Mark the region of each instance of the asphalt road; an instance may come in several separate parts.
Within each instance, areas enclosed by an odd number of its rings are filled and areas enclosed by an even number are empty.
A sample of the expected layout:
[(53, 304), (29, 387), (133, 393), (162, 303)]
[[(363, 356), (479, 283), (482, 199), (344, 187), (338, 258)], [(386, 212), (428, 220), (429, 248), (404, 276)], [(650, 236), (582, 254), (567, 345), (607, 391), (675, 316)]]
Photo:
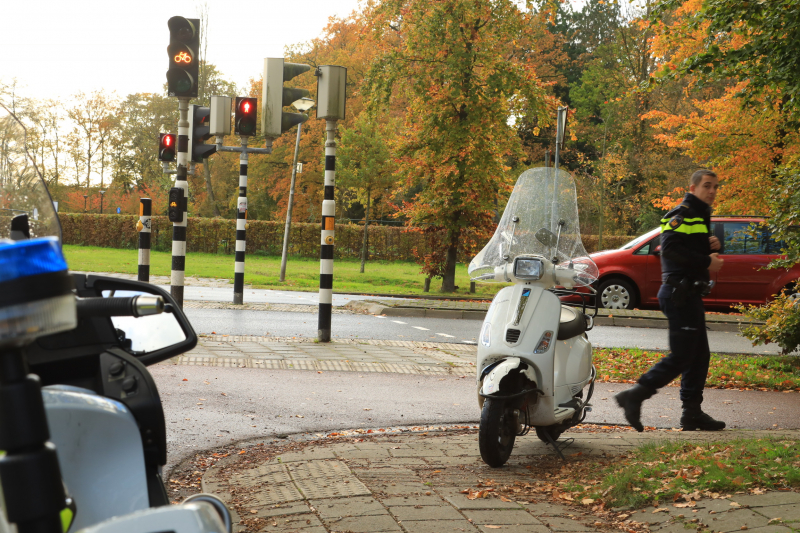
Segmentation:
[[(215, 367), (157, 365), (149, 367), (158, 386), (166, 415), (169, 456), (168, 468), (196, 452), (248, 439), (298, 433), (326, 433), (342, 429), (448, 424), (477, 424), (480, 416), (473, 375), (444, 377), (400, 374), (318, 372), (283, 370), (277, 371)], [(726, 421), (730, 428), (766, 429), (775, 428), (800, 428), (800, 394), (794, 393), (718, 390), (705, 390), (704, 409), (713, 416)], [(678, 427), (681, 410), (676, 387), (668, 387), (644, 404), (643, 421), (646, 426)], [(594, 408), (585, 421), (604, 424), (625, 424), (622, 413), (613, 400), (613, 395), (629, 385), (597, 383), (592, 403)]]
[[(348, 314), (332, 314), (332, 338), (347, 338), (449, 342), (475, 342), (482, 324), (481, 320), (439, 319), (416, 317), (380, 317), (372, 315)], [(314, 313), (205, 309), (186, 308), (185, 311), (197, 333), (209, 334), (214, 332), (231, 335), (244, 335), (290, 337), (317, 337), (318, 316)], [(652, 350), (668, 350), (667, 329), (598, 326), (588, 333), (590, 341), (597, 347), (635, 347)], [(780, 349), (776, 344), (753, 347), (749, 341), (734, 333), (728, 332), (708, 331), (712, 353), (779, 353)]]

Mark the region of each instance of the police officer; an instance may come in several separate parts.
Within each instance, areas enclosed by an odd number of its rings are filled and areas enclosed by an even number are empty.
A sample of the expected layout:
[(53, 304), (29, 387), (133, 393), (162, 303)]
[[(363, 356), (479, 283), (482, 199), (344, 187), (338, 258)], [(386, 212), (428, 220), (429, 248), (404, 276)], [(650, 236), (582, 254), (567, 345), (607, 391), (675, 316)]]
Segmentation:
[(716, 252), (721, 248), (718, 239), (710, 233), (710, 213), (718, 188), (718, 177), (710, 170), (700, 169), (691, 176), (689, 190), (680, 205), (665, 215), (661, 222), (661, 255), (662, 285), (658, 293), (660, 307), (668, 319), (670, 353), (639, 378), (635, 386), (614, 396), (618, 405), (624, 409), (626, 420), (639, 432), (643, 431), (640, 415), (642, 403), (677, 377), (681, 376), (680, 398), (682, 402), (683, 410), (680, 422), (683, 430), (723, 430), (725, 422), (716, 420), (701, 410), (710, 357), (702, 298), (710, 291), (709, 272), (718, 272), (724, 263)]

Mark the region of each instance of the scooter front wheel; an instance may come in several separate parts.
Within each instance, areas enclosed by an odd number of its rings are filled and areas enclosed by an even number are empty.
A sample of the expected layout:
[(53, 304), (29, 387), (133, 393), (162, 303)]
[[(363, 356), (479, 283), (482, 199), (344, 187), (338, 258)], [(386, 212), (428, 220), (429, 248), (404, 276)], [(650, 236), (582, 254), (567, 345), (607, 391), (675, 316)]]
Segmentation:
[(510, 404), (502, 400), (486, 398), (482, 408), (479, 432), (479, 447), (481, 456), (485, 463), (494, 468), (503, 466), (510, 456), (516, 437), (516, 423), (514, 409)]

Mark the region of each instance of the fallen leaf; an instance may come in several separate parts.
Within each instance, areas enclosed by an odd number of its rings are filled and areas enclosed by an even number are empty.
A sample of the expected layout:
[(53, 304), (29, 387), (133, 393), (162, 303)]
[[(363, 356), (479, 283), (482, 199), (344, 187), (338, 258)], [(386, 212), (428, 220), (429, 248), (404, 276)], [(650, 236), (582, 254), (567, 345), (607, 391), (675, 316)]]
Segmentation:
[(188, 379), (187, 378), (183, 378), (182, 382), (183, 381), (188, 381)]
[(364, 408), (363, 410), (367, 411), (371, 411), (373, 409), (369, 408)]
[(485, 525), (484, 527), (491, 529), (499, 529), (503, 526), (495, 525)]
[(240, 451), (239, 454), (239, 455), (246, 454), (246, 449), (245, 451), (244, 449)]
[(659, 508), (658, 508), (651, 512), (654, 514), (661, 512), (668, 512), (668, 509), (663, 507)]
[(741, 505), (736, 502), (730, 502), (730, 506), (733, 507), (741, 507), (739, 506)]
[(590, 505), (594, 503), (595, 501), (594, 499), (590, 498), (585, 498), (581, 500), (581, 503), (584, 505)]

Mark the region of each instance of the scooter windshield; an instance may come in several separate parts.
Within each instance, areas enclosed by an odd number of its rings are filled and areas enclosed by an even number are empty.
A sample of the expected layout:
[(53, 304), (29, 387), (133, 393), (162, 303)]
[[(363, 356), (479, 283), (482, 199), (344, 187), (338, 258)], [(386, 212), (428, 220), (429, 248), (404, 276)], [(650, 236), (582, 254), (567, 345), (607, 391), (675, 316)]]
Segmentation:
[(572, 176), (564, 170), (540, 167), (524, 171), (518, 179), (495, 233), (489, 242), (470, 263), (468, 270), (471, 278), (492, 281), (495, 268), (512, 262), (516, 256), (526, 254), (538, 254), (552, 260), (560, 266), (573, 268), (579, 272), (576, 285), (583, 286), (589, 285), (598, 279), (598, 268), (585, 251), (580, 235), (576, 190)]
[[(21, 147), (14, 163), (6, 166), (7, 172), (0, 173), (0, 239), (11, 239), (18, 240), (21, 236), (17, 227), (12, 228), (11, 219), (18, 215), (27, 215), (29, 234), (30, 238), (54, 236), (61, 240), (61, 228), (55, 208), (46, 185), (35, 167), (27, 158), (25, 151)], [(13, 126), (17, 126), (15, 122), (7, 121)]]

